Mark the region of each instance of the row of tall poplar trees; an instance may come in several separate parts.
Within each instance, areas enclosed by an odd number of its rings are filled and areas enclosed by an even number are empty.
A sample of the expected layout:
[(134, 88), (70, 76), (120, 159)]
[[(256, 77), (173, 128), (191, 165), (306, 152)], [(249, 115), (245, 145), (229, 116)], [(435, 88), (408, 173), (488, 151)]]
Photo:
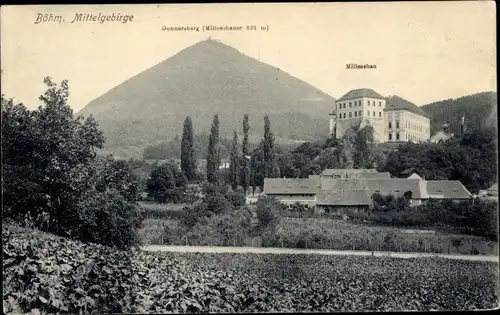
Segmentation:
[[(236, 190), (240, 185), (246, 193), (251, 185), (256, 186), (253, 180), (256, 176), (267, 177), (279, 177), (279, 169), (277, 161), (275, 146), (275, 140), (271, 128), (271, 124), (268, 116), (264, 116), (264, 137), (259, 146), (261, 154), (258, 164), (250, 161), (249, 142), (249, 135), (250, 127), (248, 114), (244, 114), (242, 126), (243, 130), (243, 138), (240, 155), (238, 136), (236, 130), (234, 133), (230, 157), (229, 173), (226, 179), (230, 184), (233, 190)], [(185, 118), (181, 144), (181, 169), (187, 179), (191, 182), (197, 179), (195, 154), (194, 149), (194, 140), (193, 123), (189, 116)], [(222, 179), (220, 176), (219, 167), (221, 163), (219, 143), (219, 117), (216, 113), (213, 118), (207, 151), (207, 162), (206, 171), (207, 181), (212, 184), (219, 185)]]

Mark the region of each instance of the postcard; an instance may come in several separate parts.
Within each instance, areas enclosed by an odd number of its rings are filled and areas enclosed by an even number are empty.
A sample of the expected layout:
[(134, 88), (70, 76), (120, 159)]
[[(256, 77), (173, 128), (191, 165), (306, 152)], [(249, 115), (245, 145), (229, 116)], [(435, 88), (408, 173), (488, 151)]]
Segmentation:
[(400, 2), (81, 5), (14, 5), (1, 7), (2, 172), (3, 304), (5, 314), (88, 313), (225, 313), (264, 312), (453, 311), (499, 309), (498, 238), (498, 144), (495, 3), (491, 1)]

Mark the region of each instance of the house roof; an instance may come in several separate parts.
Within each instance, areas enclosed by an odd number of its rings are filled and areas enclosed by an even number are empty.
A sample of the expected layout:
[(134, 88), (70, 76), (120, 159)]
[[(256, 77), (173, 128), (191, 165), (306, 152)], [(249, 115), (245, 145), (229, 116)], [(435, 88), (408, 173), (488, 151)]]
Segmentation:
[(421, 198), (421, 193), (419, 180), (394, 178), (378, 178), (374, 179), (322, 179), (322, 189), (334, 191), (341, 190), (367, 190), (370, 196), (376, 193), (383, 195), (403, 196), (406, 192), (411, 191), (412, 193), (412, 198)]
[(498, 191), (498, 183), (493, 184), (491, 187), (490, 187), (486, 190), (488, 191)]
[(453, 136), (451, 133), (447, 133), (441, 130), (442, 131), (439, 131), (430, 138), (430, 142), (435, 143), (439, 142), (441, 140), (445, 141), (449, 139)]
[(404, 175), (409, 175), (414, 172), (414, 168), (408, 168), (404, 170), (399, 174)]
[(386, 106), (385, 110), (406, 110), (425, 117), (430, 118), (431, 118), (431, 116), (416, 105), (396, 95), (387, 98), (386, 102)]
[(362, 88), (360, 89), (355, 89), (350, 91), (336, 101), (341, 101), (345, 100), (358, 98), (365, 97), (369, 97), (373, 98), (384, 99), (385, 98), (373, 90), (371, 89), (366, 88)]
[(371, 198), (369, 192), (366, 190), (356, 190), (344, 191), (321, 191), (317, 196), (317, 204), (320, 205), (352, 206), (367, 205), (371, 205)]
[(264, 193), (267, 194), (315, 194), (319, 192), (321, 187), (321, 181), (315, 179), (305, 178), (294, 179), (286, 178), (264, 178)]
[(376, 169), (326, 169), (320, 174), (324, 176), (342, 175), (347, 174), (352, 175), (350, 174), (369, 173), (377, 173)]
[(422, 179), (422, 177), (421, 177), (416, 173), (412, 173), (411, 175), (406, 178), (409, 179)]
[(429, 196), (436, 195), (441, 196), (441, 198), (448, 199), (468, 199), (472, 197), (472, 194), (464, 187), (460, 181), (450, 180), (430, 180), (426, 182), (426, 189)]
[[(419, 179), (391, 178), (358, 178), (344, 179), (322, 178), (313, 175), (313, 178), (288, 179), (276, 178), (268, 178), (264, 179), (264, 193), (269, 195), (278, 194), (317, 194), (318, 204), (331, 203), (333, 204), (352, 205), (356, 203), (362, 205), (365, 201), (362, 191), (370, 198), (374, 193), (378, 193), (382, 195), (402, 196), (409, 191), (412, 193), (411, 198), (416, 199), (426, 198), (430, 197), (446, 199), (468, 199), (472, 197), (471, 193), (458, 181), (442, 180), (435, 180), (427, 181)], [(353, 203), (346, 201), (340, 201), (351, 198)], [(336, 194), (340, 196), (332, 196)]]
[(391, 176), (389, 172), (378, 172), (374, 173), (368, 172), (370, 173), (359, 173), (359, 178), (369, 179), (384, 178), (388, 179), (392, 177)]

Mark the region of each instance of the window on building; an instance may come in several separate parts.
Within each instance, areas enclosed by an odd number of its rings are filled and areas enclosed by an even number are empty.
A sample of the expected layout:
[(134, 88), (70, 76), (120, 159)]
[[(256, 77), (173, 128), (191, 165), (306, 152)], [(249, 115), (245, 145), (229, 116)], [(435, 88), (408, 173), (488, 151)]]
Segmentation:
[(379, 101), (379, 107), (381, 107), (381, 101)]
[(390, 121), (388, 124), (388, 128), (391, 129), (392, 129), (392, 124)]
[(349, 102), (349, 108), (352, 108), (352, 104), (353, 103)]
[(379, 117), (382, 117), (382, 112), (379, 112)]
[(390, 132), (388, 136), (389, 138), (387, 139), (392, 140), (392, 135)]
[(367, 116), (370, 116), (370, 112), (368, 110), (367, 112)]
[(401, 127), (399, 125), (399, 121), (396, 121), (396, 128), (397, 128)]
[(369, 107), (370, 104), (370, 100), (368, 100), (367, 104)]
[(361, 118), (362, 114), (362, 111), (359, 111), (359, 115)]
[(352, 112), (349, 112), (349, 118), (352, 118)]
[(373, 117), (377, 116), (376, 115), (376, 112), (374, 110), (373, 112)]
[(344, 113), (344, 118), (346, 118), (346, 113)]
[(354, 113), (355, 118), (356, 117), (357, 117), (358, 112), (356, 110)]
[(400, 134), (398, 133), (396, 133), (396, 140), (399, 140), (400, 138)]

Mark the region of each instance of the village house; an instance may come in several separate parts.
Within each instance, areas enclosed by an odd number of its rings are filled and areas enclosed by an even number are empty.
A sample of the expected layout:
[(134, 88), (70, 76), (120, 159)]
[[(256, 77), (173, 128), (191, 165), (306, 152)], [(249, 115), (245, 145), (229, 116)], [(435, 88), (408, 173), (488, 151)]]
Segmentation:
[(314, 208), (316, 205), (316, 196), (319, 191), (321, 191), (321, 182), (315, 179), (303, 178), (296, 179), (284, 178), (265, 178), (264, 183), (264, 195), (274, 197), (282, 203), (286, 205), (291, 206), (297, 203), (303, 205), (307, 208)]
[(432, 143), (439, 143), (439, 144), (447, 141), (453, 137), (454, 135), (449, 130), (448, 124), (444, 124), (442, 128), (443, 129), (439, 131), (431, 137), (429, 141)]
[[(431, 199), (460, 201), (472, 199), (472, 195), (459, 181), (447, 180), (424, 180), (417, 175), (411, 178), (387, 178), (383, 175), (379, 178), (375, 177), (369, 178), (356, 177), (352, 178), (341, 178), (323, 177), (319, 175), (312, 175), (306, 179), (297, 179), (265, 178), (264, 183), (264, 195), (274, 197), (286, 205), (300, 204), (315, 209), (319, 212), (341, 212), (348, 209), (356, 211), (365, 211), (373, 206), (373, 195), (378, 194), (385, 196), (403, 197), (407, 198), (412, 206), (418, 206)], [(359, 171), (350, 174), (377, 174), (370, 171), (365, 172)], [(330, 170), (325, 174), (339, 174), (340, 172)]]

